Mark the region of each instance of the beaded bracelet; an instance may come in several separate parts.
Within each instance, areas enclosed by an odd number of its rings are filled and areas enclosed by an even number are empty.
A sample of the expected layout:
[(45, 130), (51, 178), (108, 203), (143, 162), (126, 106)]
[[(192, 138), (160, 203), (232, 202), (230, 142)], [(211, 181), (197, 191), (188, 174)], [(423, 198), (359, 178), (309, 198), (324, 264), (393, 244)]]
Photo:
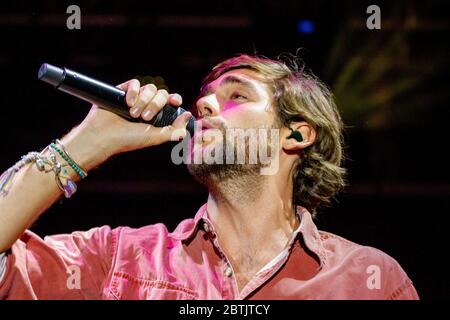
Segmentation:
[[(71, 164), (60, 165), (57, 161), (56, 156), (53, 151), (54, 150), (49, 149), (50, 157), (50, 161), (51, 159), (53, 165), (51, 168), (55, 173), (55, 180), (57, 184), (61, 191), (63, 191), (66, 198), (70, 198), (76, 191), (77, 187), (74, 181), (70, 177), (69, 173), (65, 167)], [(42, 171), (39, 167), (38, 167), (39, 170)], [(37, 165), (39, 164), (36, 162)]]
[(13, 182), (13, 180), (17, 172), (26, 165), (30, 163), (35, 163), (39, 171), (46, 173), (53, 171), (55, 174), (55, 180), (58, 187), (64, 194), (66, 198), (70, 198), (77, 189), (75, 182), (70, 177), (68, 172), (65, 167), (69, 165), (69, 164), (62, 165), (57, 161), (56, 156), (53, 151), (48, 146), (41, 152), (44, 153), (47, 149), (50, 154), (49, 158), (37, 152), (30, 152), (26, 155), (22, 156), (20, 160), (13, 166), (3, 173), (0, 177), (0, 196), (6, 196)]
[[(87, 172), (78, 165), (67, 153), (64, 146), (60, 141), (56, 139), (55, 141), (50, 144), (51, 148), (55, 150), (72, 168), (83, 180), (87, 176)], [(56, 146), (55, 142), (59, 144), (61, 147), (61, 149)]]

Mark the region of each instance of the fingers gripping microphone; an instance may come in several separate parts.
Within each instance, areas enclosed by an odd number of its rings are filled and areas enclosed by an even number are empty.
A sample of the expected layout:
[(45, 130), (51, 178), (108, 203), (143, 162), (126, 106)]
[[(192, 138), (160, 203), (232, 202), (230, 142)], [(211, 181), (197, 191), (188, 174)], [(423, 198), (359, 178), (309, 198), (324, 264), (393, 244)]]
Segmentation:
[[(133, 118), (129, 112), (130, 107), (127, 105), (125, 100), (126, 92), (113, 86), (65, 68), (60, 68), (50, 64), (45, 63), (40, 66), (38, 74), (39, 79), (52, 85), (57, 89), (96, 105), (104, 109), (114, 113), (132, 122), (145, 122), (157, 127), (163, 127), (172, 124), (179, 115), (186, 111), (180, 107), (176, 108), (169, 105), (164, 106), (154, 118), (149, 121), (145, 121), (141, 117), (137, 118)], [(194, 133), (194, 124), (195, 118), (191, 116), (186, 128), (192, 137)]]

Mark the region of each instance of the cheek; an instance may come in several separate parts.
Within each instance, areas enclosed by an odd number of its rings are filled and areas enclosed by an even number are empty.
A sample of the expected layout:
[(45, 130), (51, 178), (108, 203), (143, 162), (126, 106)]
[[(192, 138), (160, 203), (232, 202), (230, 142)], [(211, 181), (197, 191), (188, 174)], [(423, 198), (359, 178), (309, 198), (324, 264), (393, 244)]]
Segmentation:
[(233, 128), (249, 128), (253, 127), (257, 128), (261, 128), (269, 126), (273, 123), (274, 118), (272, 113), (264, 106), (248, 106), (241, 105), (243, 106), (227, 109), (222, 112), (222, 116), (225, 120), (228, 127)]

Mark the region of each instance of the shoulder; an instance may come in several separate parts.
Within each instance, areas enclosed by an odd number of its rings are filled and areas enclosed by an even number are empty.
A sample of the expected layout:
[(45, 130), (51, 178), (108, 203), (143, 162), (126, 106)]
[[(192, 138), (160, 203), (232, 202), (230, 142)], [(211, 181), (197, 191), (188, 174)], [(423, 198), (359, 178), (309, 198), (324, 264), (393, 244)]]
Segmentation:
[(145, 239), (149, 240), (157, 238), (164, 237), (168, 236), (169, 232), (166, 226), (162, 223), (157, 223), (155, 224), (149, 225), (137, 228), (135, 228), (124, 226), (118, 227), (113, 230), (113, 234), (117, 235), (117, 236), (122, 238), (126, 237), (127, 238), (131, 238), (134, 240)]
[(180, 222), (173, 232), (169, 231), (166, 225), (162, 223), (158, 223), (138, 228), (124, 227), (119, 227), (113, 230), (112, 230), (114, 241), (120, 242), (121, 245), (135, 245), (144, 246), (148, 248), (161, 243), (170, 243), (174, 241), (181, 240), (186, 237), (194, 231), (195, 225), (194, 219), (190, 218), (191, 219), (186, 219)]
[(386, 253), (376, 248), (369, 246), (359, 244), (332, 233), (323, 231), (319, 231), (321, 241), (323, 246), (327, 253), (327, 258), (334, 262), (351, 259), (351, 262), (358, 265), (363, 265), (372, 264), (389, 269), (390, 270), (399, 265), (395, 259)]
[[(69, 239), (74, 242), (106, 241), (111, 237), (112, 231), (111, 226), (106, 225), (99, 227), (95, 227), (85, 231), (75, 231), (71, 233), (65, 234), (56, 234), (44, 237), (43, 240), (47, 242), (55, 242), (53, 243), (63, 242)], [(33, 239), (37, 237), (34, 233), (27, 229), (22, 238), (31, 238)]]
[(347, 276), (357, 278), (362, 277), (368, 287), (372, 286), (375, 288), (380, 287), (387, 299), (395, 299), (403, 297), (414, 299), (418, 297), (410, 279), (397, 260), (381, 250), (370, 246), (361, 245), (337, 235), (323, 231), (319, 231), (321, 242), (326, 252), (328, 266), (335, 269), (340, 268)]

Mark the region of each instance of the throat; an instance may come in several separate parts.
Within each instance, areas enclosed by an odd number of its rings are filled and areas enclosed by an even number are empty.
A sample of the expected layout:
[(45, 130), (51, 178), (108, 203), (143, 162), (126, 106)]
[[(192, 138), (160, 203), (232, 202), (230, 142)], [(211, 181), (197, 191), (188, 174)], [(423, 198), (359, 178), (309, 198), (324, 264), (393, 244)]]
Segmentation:
[(220, 181), (217, 181), (209, 186), (210, 195), (214, 198), (217, 203), (240, 207), (244, 204), (248, 206), (257, 202), (260, 198), (263, 192), (266, 182), (266, 181), (262, 175), (247, 174), (231, 179), (224, 179)]

